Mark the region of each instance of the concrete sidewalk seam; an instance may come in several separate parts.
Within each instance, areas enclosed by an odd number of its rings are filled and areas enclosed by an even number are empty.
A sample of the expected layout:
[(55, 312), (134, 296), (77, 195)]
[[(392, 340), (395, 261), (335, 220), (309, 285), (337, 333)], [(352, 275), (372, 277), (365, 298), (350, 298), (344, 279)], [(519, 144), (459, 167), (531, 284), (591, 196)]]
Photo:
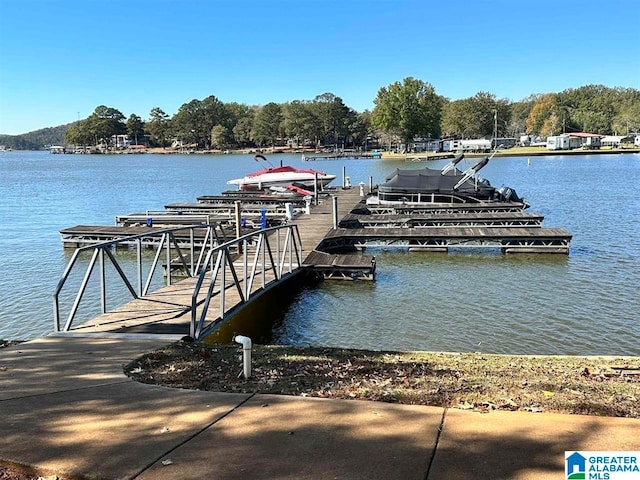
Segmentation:
[(444, 407), (442, 414), (440, 423), (437, 430), (438, 430), (432, 452), (431, 458), (428, 465), (424, 480), (429, 480), (430, 472), (436, 456), (440, 439), (444, 429), (445, 419), (448, 411), (448, 407)]
[(213, 426), (217, 423), (224, 419), (240, 408), (250, 400), (256, 396), (260, 392), (254, 392), (252, 394), (237, 405), (228, 411), (223, 415), (217, 418), (200, 429), (190, 436), (160, 455), (131, 476), (130, 480), (136, 479), (155, 464), (165, 457), (194, 439)]
[(0, 403), (8, 401), (11, 401), (36, 397), (43, 397), (62, 393), (88, 390), (96, 388), (99, 388), (122, 384), (129, 382), (134, 382), (130, 378), (126, 377), (121, 380), (116, 381), (112, 382), (93, 385), (84, 387), (72, 388), (33, 394), (0, 399)]

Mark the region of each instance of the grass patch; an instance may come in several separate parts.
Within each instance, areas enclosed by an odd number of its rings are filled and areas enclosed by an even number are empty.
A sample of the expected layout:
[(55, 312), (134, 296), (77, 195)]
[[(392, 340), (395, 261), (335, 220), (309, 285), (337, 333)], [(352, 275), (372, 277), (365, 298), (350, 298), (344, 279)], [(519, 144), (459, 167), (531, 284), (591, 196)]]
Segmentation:
[(180, 341), (145, 355), (125, 366), (125, 373), (136, 381), (180, 388), (226, 392), (265, 393), (311, 397), (353, 399), (458, 408), (487, 412), (493, 410), (517, 410), (640, 418), (640, 357), (572, 357), (492, 355), (476, 353), (381, 352), (347, 349), (311, 348), (259, 345), (253, 347), (252, 376), (246, 381), (242, 376), (242, 354), (240, 345), (210, 345)]

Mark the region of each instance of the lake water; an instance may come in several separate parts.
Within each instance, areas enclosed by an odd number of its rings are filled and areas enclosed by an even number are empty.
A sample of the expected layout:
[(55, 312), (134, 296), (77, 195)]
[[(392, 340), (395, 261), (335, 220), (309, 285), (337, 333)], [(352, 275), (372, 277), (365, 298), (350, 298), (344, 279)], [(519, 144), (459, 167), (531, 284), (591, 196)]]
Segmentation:
[[(640, 355), (640, 198), (637, 180), (640, 176), (640, 155), (634, 154), (496, 158), (480, 172), (495, 185), (511, 185), (532, 204), (530, 211), (545, 214), (544, 227), (563, 227), (574, 235), (570, 255), (508, 255), (479, 253), (438, 254), (376, 251), (378, 270), (376, 282), (327, 282), (299, 294), (274, 333), (273, 343), (399, 350), (475, 351), (492, 353)], [(46, 152), (2, 152), (0, 160), (0, 338), (29, 339), (48, 334), (53, 328), (52, 293), (71, 253), (63, 250), (58, 231), (78, 224), (113, 225), (115, 215), (161, 209), (166, 203), (195, 201), (196, 196), (219, 193), (227, 188), (226, 181), (263, 166), (253, 161), (251, 155), (52, 155)], [(339, 185), (344, 165), (353, 185), (372, 178), (378, 184), (396, 168), (420, 168), (426, 164), (384, 160), (361, 160), (302, 162), (300, 155), (273, 155), (270, 160), (317, 168), (337, 175)], [(446, 161), (429, 162), (438, 168)]]

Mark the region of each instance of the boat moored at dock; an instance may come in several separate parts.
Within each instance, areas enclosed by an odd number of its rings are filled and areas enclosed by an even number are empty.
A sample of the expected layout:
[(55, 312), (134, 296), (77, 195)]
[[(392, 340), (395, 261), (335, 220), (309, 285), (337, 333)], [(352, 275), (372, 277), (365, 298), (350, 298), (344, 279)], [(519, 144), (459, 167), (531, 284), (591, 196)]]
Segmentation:
[[(289, 165), (281, 165), (277, 167), (272, 165), (252, 173), (248, 174), (241, 178), (229, 180), (228, 184), (237, 186), (239, 190), (262, 190), (274, 187), (288, 187), (292, 185), (313, 189), (317, 182), (319, 188), (323, 188), (333, 181), (337, 176), (324, 172), (311, 169), (302, 169)], [(268, 161), (263, 155), (256, 155), (253, 159)]]
[(523, 204), (524, 209), (528, 206), (524, 200), (518, 196), (513, 188), (504, 186), (499, 188), (493, 187), (489, 181), (478, 176), (478, 172), (489, 163), (490, 157), (485, 157), (464, 172), (457, 168), (458, 163), (463, 160), (464, 155), (460, 154), (439, 170), (426, 167), (422, 169), (398, 169), (386, 178), (386, 182), (378, 187), (378, 195), (367, 200), (369, 205), (440, 203), (479, 203), (502, 202), (514, 202)]

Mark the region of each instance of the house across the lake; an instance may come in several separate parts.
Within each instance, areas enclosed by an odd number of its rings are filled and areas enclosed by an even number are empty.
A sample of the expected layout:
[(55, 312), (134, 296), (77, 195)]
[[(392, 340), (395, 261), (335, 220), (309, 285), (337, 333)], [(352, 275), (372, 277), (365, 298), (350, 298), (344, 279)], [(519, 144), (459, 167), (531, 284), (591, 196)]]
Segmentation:
[(556, 136), (551, 136), (547, 138), (547, 149), (552, 150), (568, 150), (578, 148), (599, 149), (601, 145), (601, 140), (604, 135), (581, 132), (576, 132), (568, 134), (564, 134)]

